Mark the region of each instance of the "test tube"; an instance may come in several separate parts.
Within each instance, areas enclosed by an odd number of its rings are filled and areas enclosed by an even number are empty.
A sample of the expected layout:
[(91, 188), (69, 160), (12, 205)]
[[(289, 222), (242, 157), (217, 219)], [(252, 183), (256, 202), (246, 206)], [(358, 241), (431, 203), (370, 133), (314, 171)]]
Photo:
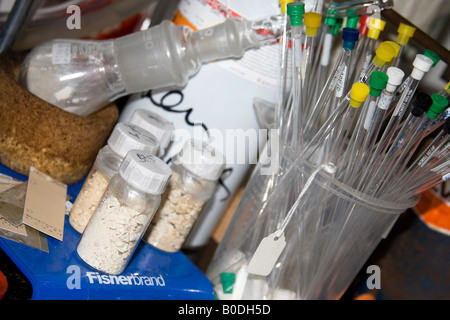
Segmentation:
[(320, 126), (321, 115), (325, 112), (333, 93), (335, 94), (338, 82), (351, 60), (354, 47), (357, 40), (358, 34), (357, 30), (349, 28), (344, 28), (342, 35), (343, 43), (339, 53), (335, 64), (319, 97), (309, 112), (307, 112), (304, 132), (305, 140), (308, 140), (314, 136)]
[(416, 28), (406, 24), (402, 23), (400, 23), (396, 33), (398, 33), (396, 41), (400, 46), (400, 50), (399, 53), (391, 65), (395, 67), (399, 66), (400, 58), (404, 50), (404, 47), (408, 44), (410, 37), (411, 39), (414, 35)]
[(386, 88), (388, 80), (388, 76), (386, 73), (379, 71), (374, 71), (371, 75), (369, 82), (370, 89), (368, 98), (366, 99), (362, 108), (362, 113), (358, 120), (355, 131), (352, 136), (344, 158), (345, 162), (353, 166), (354, 170), (346, 170), (345, 175), (342, 179), (342, 182), (352, 186), (354, 180), (356, 179), (361, 168), (361, 162), (359, 161), (363, 156), (365, 149), (364, 143), (369, 132), (369, 127), (371, 119), (370, 114), (373, 114), (382, 91)]

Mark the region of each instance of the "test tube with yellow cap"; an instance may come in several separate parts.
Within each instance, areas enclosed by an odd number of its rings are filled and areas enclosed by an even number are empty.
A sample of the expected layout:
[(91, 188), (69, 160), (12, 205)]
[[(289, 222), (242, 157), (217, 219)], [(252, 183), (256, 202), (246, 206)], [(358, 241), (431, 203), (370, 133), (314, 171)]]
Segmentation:
[(400, 23), (396, 33), (398, 33), (396, 41), (400, 46), (400, 51), (398, 55), (394, 60), (392, 64), (392, 66), (397, 67), (400, 61), (400, 58), (403, 52), (404, 48), (408, 43), (409, 41), (414, 35), (416, 28), (412, 26), (402, 23)]
[[(348, 139), (352, 131), (358, 113), (358, 109), (367, 98), (370, 92), (369, 86), (362, 83), (354, 83), (350, 91), (340, 103), (334, 111), (328, 118), (320, 129), (306, 145), (304, 153), (305, 159), (311, 160), (316, 156), (323, 153), (327, 163), (336, 167), (341, 156), (344, 146)], [(325, 143), (330, 148), (325, 147)]]
[(314, 52), (315, 48), (315, 43), (318, 33), (318, 29), (321, 25), (322, 19), (322, 15), (318, 13), (314, 12), (307, 12), (304, 16), (305, 35), (304, 39), (303, 48), (302, 77), (302, 81), (304, 97), (304, 101), (308, 101), (309, 96), (308, 93), (308, 86), (312, 79), (310, 79)]

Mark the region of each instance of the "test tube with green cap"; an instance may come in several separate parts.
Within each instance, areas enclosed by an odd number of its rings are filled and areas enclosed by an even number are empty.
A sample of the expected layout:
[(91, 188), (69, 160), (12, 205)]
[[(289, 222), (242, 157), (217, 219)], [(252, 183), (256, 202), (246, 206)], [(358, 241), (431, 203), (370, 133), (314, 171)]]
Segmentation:
[(220, 280), (222, 284), (223, 292), (223, 293), (228, 294), (232, 294), (233, 292), (233, 288), (236, 280), (236, 276), (235, 273), (231, 272), (224, 272), (220, 274)]
[(304, 12), (304, 4), (302, 3), (292, 2), (287, 4), (287, 14), (289, 18), (291, 32), (292, 54), (292, 69), (293, 67), (292, 76), (292, 103), (288, 105), (283, 123), (287, 124), (284, 129), (293, 126), (291, 134), (283, 130), (282, 135), (288, 145), (297, 145), (297, 138), (302, 134), (301, 131), (302, 127), (300, 114), (302, 114), (303, 101), (302, 100), (302, 80), (301, 76), (302, 58), (302, 40), (303, 36), (302, 27), (302, 23)]

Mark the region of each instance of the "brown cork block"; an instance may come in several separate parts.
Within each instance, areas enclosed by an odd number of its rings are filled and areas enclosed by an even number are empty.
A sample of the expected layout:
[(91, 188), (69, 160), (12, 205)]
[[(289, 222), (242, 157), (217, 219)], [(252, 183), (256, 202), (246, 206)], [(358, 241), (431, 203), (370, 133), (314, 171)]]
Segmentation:
[(7, 167), (23, 175), (28, 175), (30, 167), (33, 167), (57, 180), (67, 184), (77, 183), (85, 176), (94, 161), (99, 150), (104, 145), (119, 117), (119, 111), (116, 105), (112, 104), (89, 116), (83, 117), (65, 111), (50, 104), (35, 96), (18, 83), (20, 65), (25, 55), (24, 53), (8, 52), (0, 55), (0, 162)]

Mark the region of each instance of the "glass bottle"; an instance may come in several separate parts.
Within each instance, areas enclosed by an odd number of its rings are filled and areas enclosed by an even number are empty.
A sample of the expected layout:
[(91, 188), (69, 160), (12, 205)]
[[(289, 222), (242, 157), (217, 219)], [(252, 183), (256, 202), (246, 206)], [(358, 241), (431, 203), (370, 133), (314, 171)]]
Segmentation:
[(185, 86), (189, 78), (198, 72), (203, 63), (215, 60), (241, 57), (246, 50), (270, 43), (274, 43), (281, 33), (281, 17), (274, 16), (255, 21), (239, 18), (228, 19), (223, 23), (195, 32), (187, 26), (178, 26), (167, 20), (149, 29), (114, 39), (101, 41), (70, 39), (55, 39), (35, 47), (26, 57), (21, 67), (19, 80), (22, 85), (35, 95), (53, 105), (69, 112), (82, 116), (90, 115), (120, 97), (130, 94), (155, 89)]
[(146, 130), (138, 126), (128, 123), (121, 122), (116, 125), (109, 138), (106, 145), (99, 151), (95, 161), (69, 213), (69, 223), (77, 232), (82, 233), (98, 206), (104, 193), (105, 192), (112, 177), (118, 170), (127, 152), (133, 149), (140, 149), (153, 154), (157, 154), (159, 148), (159, 144), (155, 136)]
[(138, 244), (160, 204), (161, 195), (165, 190), (172, 173), (170, 167), (163, 161), (150, 153), (139, 150), (130, 150), (125, 158), (117, 174), (114, 175), (95, 213), (86, 228), (77, 247), (77, 253), (79, 258), (94, 269), (109, 274), (115, 275), (123, 273)]
[(186, 141), (181, 151), (175, 157), (171, 166), (173, 173), (165, 194), (163, 201), (149, 228), (143, 238), (146, 242), (159, 249), (169, 252), (176, 252), (181, 248), (205, 205), (214, 193), (216, 186), (225, 166), (225, 159), (223, 155), (206, 143), (191, 139)]

